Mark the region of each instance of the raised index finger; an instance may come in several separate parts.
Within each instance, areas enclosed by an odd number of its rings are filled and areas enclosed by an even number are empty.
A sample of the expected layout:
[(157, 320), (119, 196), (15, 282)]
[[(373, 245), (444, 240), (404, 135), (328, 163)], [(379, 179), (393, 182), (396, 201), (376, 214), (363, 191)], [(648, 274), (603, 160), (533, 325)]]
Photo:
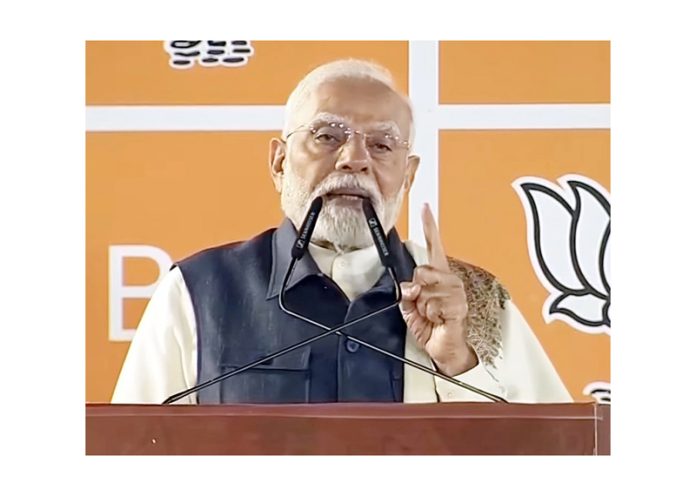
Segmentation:
[(440, 236), (436, 221), (428, 203), (425, 203), (422, 212), (422, 220), (424, 232), (430, 264), (437, 269), (445, 271), (449, 271), (449, 265), (447, 261), (445, 250)]

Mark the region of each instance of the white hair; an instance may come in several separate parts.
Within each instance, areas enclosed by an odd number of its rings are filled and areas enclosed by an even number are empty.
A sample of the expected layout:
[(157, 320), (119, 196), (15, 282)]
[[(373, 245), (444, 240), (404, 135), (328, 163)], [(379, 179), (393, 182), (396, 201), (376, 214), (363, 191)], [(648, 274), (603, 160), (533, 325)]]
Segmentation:
[(311, 93), (322, 84), (334, 80), (347, 78), (358, 79), (367, 79), (377, 81), (385, 85), (403, 98), (404, 102), (408, 105), (411, 117), (409, 139), (409, 143), (412, 148), (415, 134), (413, 122), (413, 111), (410, 99), (399, 91), (389, 70), (377, 63), (355, 59), (341, 59), (324, 64), (309, 72), (296, 86), (288, 98), (285, 109), (285, 117), (282, 136), (286, 137), (292, 130), (292, 119), (296, 112), (305, 104)]

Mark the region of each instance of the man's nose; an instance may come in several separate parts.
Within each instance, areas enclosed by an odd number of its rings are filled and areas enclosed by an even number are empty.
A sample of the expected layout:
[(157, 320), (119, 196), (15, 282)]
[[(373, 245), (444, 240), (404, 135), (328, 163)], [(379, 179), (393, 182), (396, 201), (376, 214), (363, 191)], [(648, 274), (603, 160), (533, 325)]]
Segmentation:
[(352, 135), (345, 144), (341, 147), (338, 158), (336, 162), (336, 169), (345, 172), (367, 172), (369, 168), (370, 160), (369, 152), (365, 145), (365, 141), (362, 136), (358, 135)]

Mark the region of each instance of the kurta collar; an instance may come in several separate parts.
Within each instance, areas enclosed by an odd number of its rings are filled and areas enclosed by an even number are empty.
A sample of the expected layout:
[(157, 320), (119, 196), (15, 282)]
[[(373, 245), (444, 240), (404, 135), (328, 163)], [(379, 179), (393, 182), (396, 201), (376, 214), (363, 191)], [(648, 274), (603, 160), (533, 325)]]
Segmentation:
[[(287, 270), (291, 261), (291, 248), (297, 237), (297, 231), (291, 221), (286, 218), (274, 233), (272, 240), (272, 268), (268, 285), (267, 300), (278, 296)], [(411, 281), (415, 264), (410, 254), (401, 241), (395, 227), (387, 236), (387, 243), (390, 250), (394, 255), (396, 262), (395, 271), (398, 282)], [(310, 253), (307, 253), (296, 265), (288, 284), (287, 289), (291, 288), (307, 277), (322, 274), (320, 270)], [(385, 272), (377, 285), (382, 285), (389, 276)]]

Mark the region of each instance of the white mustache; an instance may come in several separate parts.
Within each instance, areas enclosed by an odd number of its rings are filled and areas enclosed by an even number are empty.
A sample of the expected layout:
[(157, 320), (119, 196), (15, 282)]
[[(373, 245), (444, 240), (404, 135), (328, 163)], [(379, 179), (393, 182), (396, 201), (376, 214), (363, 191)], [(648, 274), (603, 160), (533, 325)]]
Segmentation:
[(370, 200), (375, 208), (381, 208), (383, 202), (379, 190), (374, 182), (365, 178), (348, 175), (336, 175), (334, 176), (329, 176), (316, 186), (312, 194), (312, 200), (319, 196), (323, 196), (334, 190), (342, 188), (351, 188), (363, 190)]

